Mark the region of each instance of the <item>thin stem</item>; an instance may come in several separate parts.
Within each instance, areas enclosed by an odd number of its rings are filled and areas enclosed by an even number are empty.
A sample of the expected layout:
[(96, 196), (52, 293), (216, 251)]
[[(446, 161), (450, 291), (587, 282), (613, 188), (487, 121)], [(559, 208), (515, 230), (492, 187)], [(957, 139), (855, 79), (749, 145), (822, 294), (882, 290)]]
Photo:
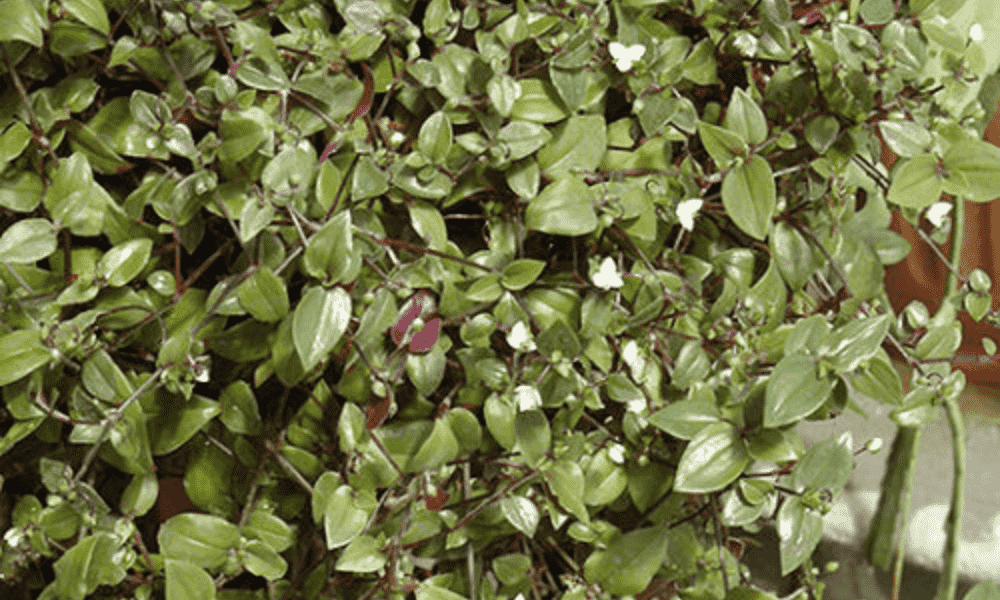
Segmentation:
[(957, 584), (957, 574), (960, 552), (960, 536), (963, 512), (966, 453), (964, 423), (960, 408), (955, 398), (949, 397), (944, 400), (944, 405), (952, 433), (954, 469), (954, 478), (950, 510), (947, 522), (947, 538), (943, 557), (944, 567), (936, 596), (937, 600), (955, 600)]
[[(941, 600), (954, 600), (957, 586), (957, 572), (960, 550), (960, 535), (963, 510), (966, 455), (965, 436), (963, 418), (956, 399), (953, 395), (948, 395), (943, 401), (952, 435), (953, 449), (954, 475), (951, 505), (947, 523), (947, 538), (943, 557), (944, 569), (939, 584), (936, 599)], [(952, 231), (951, 258), (951, 271), (948, 278), (946, 300), (957, 294), (959, 283), (959, 272), (964, 230), (964, 198), (956, 197), (954, 201)]]

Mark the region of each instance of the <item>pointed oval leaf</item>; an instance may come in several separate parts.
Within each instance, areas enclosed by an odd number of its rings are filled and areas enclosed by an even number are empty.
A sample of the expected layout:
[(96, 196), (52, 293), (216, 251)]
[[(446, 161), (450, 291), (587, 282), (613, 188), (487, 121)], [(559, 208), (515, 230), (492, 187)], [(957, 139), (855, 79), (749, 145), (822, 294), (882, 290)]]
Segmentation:
[(217, 516), (189, 512), (179, 514), (171, 518), (161, 525), (158, 537), (160, 550), (165, 558), (189, 561), (202, 568), (213, 569), (221, 567), (227, 559), (229, 550), (238, 547), (240, 538), (239, 531), (235, 525)]
[(759, 240), (763, 240), (768, 234), (776, 204), (776, 193), (772, 169), (764, 158), (754, 155), (744, 163), (733, 168), (727, 173), (723, 181), (721, 192), (724, 207), (732, 220), (742, 231)]
[(8, 227), (0, 238), (0, 262), (16, 264), (31, 264), (49, 256), (57, 249), (57, 230), (51, 222), (46, 219), (36, 218), (30, 218), (17, 221)]
[(340, 485), (330, 498), (326, 506), (324, 514), (325, 530), (327, 541), (327, 549), (332, 549), (346, 545), (359, 536), (364, 529), (370, 514), (354, 498), (356, 493), (349, 485)]
[(687, 400), (672, 403), (650, 415), (647, 420), (658, 428), (680, 439), (691, 440), (704, 428), (721, 421), (721, 415), (714, 403)]
[(537, 527), (540, 521), (540, 514), (538, 508), (532, 500), (522, 496), (513, 495), (502, 498), (500, 505), (501, 511), (508, 522), (525, 535), (530, 537), (534, 536)]
[(1000, 148), (990, 143), (976, 139), (964, 139), (952, 144), (944, 155), (943, 164), (946, 173), (945, 184), (951, 184), (959, 189), (947, 191), (976, 202), (988, 202), (1000, 196)]
[(281, 320), (288, 312), (290, 306), (286, 287), (284, 281), (273, 273), (269, 267), (262, 265), (260, 269), (238, 286), (237, 291), (237, 296), (242, 306), (257, 320), (268, 323), (273, 323)]
[(535, 281), (544, 269), (546, 265), (545, 261), (534, 259), (519, 259), (512, 262), (505, 267), (502, 272), (500, 282), (506, 289), (516, 291), (523, 289)]
[(745, 141), (751, 144), (759, 144), (765, 140), (768, 132), (766, 119), (762, 109), (747, 92), (740, 88), (734, 88), (725, 116), (725, 126), (728, 130), (736, 133)]
[(536, 465), (540, 462), (551, 447), (551, 429), (547, 418), (541, 410), (534, 409), (522, 412), (516, 416), (514, 429), (518, 447), (528, 460), (529, 464)]
[(556, 235), (575, 236), (591, 233), (597, 228), (598, 223), (593, 204), (595, 199), (591, 190), (579, 177), (567, 176), (558, 179), (544, 188), (539, 195), (528, 206), (525, 216), (525, 225), (529, 228)]
[(342, 552), (336, 563), (335, 569), (339, 572), (372, 573), (379, 570), (387, 563), (388, 557), (381, 551), (382, 545), (374, 538), (366, 534), (353, 540)]
[(561, 506), (586, 524), (590, 522), (589, 515), (583, 501), (585, 486), (585, 479), (581, 468), (577, 463), (566, 460), (559, 460), (552, 467), (544, 471), (544, 478), (549, 488), (556, 498)]
[(879, 121), (878, 127), (886, 144), (900, 157), (909, 158), (925, 152), (932, 143), (932, 137), (927, 129), (911, 121), (886, 121)]
[(417, 140), (417, 148), (431, 159), (433, 163), (438, 164), (444, 161), (450, 150), (453, 142), (452, 125), (446, 113), (438, 111), (428, 117), (421, 126)]
[(23, 377), (47, 363), (51, 356), (49, 350), (42, 344), (40, 331), (22, 329), (0, 336), (0, 385), (6, 385)]
[(743, 442), (735, 428), (727, 423), (717, 423), (704, 428), (688, 444), (680, 460), (674, 486), (675, 491), (691, 493), (705, 493), (722, 489), (737, 478), (750, 461), (750, 457)]
[(435, 420), (430, 434), (424, 441), (417, 452), (410, 460), (407, 467), (407, 471), (418, 471), (436, 468), (458, 457), (459, 448), (458, 441), (445, 419), (440, 418)]
[(778, 532), (780, 539), (780, 559), (782, 576), (786, 575), (803, 563), (810, 556), (822, 537), (823, 520), (819, 513), (806, 507), (799, 496), (788, 496), (778, 513)]
[(98, 262), (96, 268), (96, 276), (107, 281), (112, 287), (121, 287), (138, 275), (146, 265), (149, 259), (153, 241), (147, 238), (139, 238), (117, 245), (104, 254)]
[(803, 354), (789, 354), (782, 358), (775, 367), (766, 388), (763, 421), (765, 427), (773, 428), (793, 423), (806, 417), (818, 408), (826, 401), (833, 389), (833, 383), (827, 378), (818, 378), (815, 359)]
[(719, 168), (727, 167), (737, 156), (744, 157), (748, 155), (749, 151), (745, 140), (736, 133), (727, 129), (701, 121), (699, 121), (697, 126), (700, 139), (706, 150)]
[(943, 190), (942, 181), (938, 174), (938, 161), (932, 154), (920, 154), (902, 163), (894, 173), (887, 197), (887, 201), (908, 208), (922, 209), (938, 201)]
[(584, 565), (584, 574), (588, 582), (600, 584), (606, 592), (614, 596), (633, 596), (647, 588), (656, 572), (667, 557), (669, 530), (663, 527), (648, 527), (635, 530), (614, 538), (606, 549), (594, 551), (588, 558)]
[(214, 600), (216, 596), (215, 584), (212, 578), (204, 569), (189, 561), (181, 559), (166, 559), (164, 563), (165, 567), (166, 591), (166, 600)]
[(310, 370), (326, 357), (339, 341), (346, 329), (351, 315), (351, 297), (341, 288), (337, 287), (330, 290), (314, 287), (305, 293), (296, 308), (293, 318), (293, 339), (296, 350), (306, 371)]

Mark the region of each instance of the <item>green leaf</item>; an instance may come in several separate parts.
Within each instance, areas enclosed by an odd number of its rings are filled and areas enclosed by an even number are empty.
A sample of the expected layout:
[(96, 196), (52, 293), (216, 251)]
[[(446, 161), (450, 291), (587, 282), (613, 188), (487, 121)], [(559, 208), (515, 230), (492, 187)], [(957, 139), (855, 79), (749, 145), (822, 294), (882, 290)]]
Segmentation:
[(558, 461), (551, 467), (543, 472), (545, 480), (550, 490), (555, 496), (561, 506), (586, 524), (591, 521), (583, 500), (585, 489), (585, 477), (579, 465), (566, 459)]
[(796, 465), (793, 472), (794, 482), (806, 489), (814, 489), (829, 488), (835, 496), (840, 493), (853, 471), (853, 459), (850, 432), (837, 439), (825, 440), (811, 447)]
[(517, 410), (512, 401), (494, 394), (484, 402), (484, 416), (487, 427), (496, 442), (506, 449), (511, 450), (515, 443), (515, 422)]
[(219, 418), (228, 429), (235, 433), (245, 435), (259, 435), (262, 430), (262, 422), (257, 401), (250, 385), (244, 381), (234, 381), (223, 389), (219, 397), (220, 414)]
[(943, 183), (944, 191), (977, 202), (988, 202), (1000, 196), (1000, 148), (990, 143), (975, 139), (965, 139), (951, 144), (943, 158), (943, 166), (946, 173)]
[[(884, 120), (879, 122), (878, 127), (886, 144), (900, 157), (909, 158), (926, 152), (933, 141), (929, 131), (925, 128), (912, 121), (894, 121)], [(867, 0), (862, 3), (862, 13), (866, 4), (875, 4), (883, 1), (891, 7), (891, 0)]]
[(536, 78), (526, 78), (520, 80), (521, 94), (514, 103), (510, 111), (511, 118), (542, 123), (550, 123), (559, 121), (569, 115), (558, 96), (558, 92), (552, 85), (544, 80)]
[(506, 73), (497, 73), (486, 83), (486, 89), (493, 106), (498, 112), (502, 116), (506, 118), (510, 116), (514, 104), (518, 99), (523, 91), (518, 81)]
[(606, 124), (603, 115), (575, 115), (555, 127), (552, 140), (539, 150), (537, 156), (538, 165), (549, 178), (555, 178), (572, 170), (587, 171), (594, 171), (600, 163), (607, 149)]
[(0, 386), (4, 386), (17, 380), (29, 374), (47, 363), (51, 357), (49, 350), (42, 344), (40, 331), (32, 329), (22, 329), (0, 336)]
[(107, 533), (99, 533), (80, 539), (55, 562), (54, 569), (56, 575), (55, 586), (60, 599), (71, 600), (83, 600), (101, 585), (116, 585), (125, 578), (126, 572), (112, 557), (118, 549), (118, 544), (115, 538)]
[(777, 263), (778, 268), (789, 288), (793, 291), (801, 290), (812, 275), (816, 266), (810, 245), (799, 232), (787, 223), (780, 221), (775, 224), (769, 240), (773, 260)]
[(429, 116), (422, 124), (417, 138), (416, 147), (428, 157), (432, 163), (439, 164), (443, 163), (453, 144), (452, 124), (446, 113), (438, 111)]
[(443, 252), (447, 249), (448, 239), (445, 222), (439, 210), (429, 202), (422, 200), (415, 200), (408, 205), (411, 223), (414, 229), (424, 240), (431, 249)]
[(515, 436), (517, 447), (525, 456), (529, 465), (536, 466), (545, 456), (551, 447), (552, 442), (550, 425), (545, 415), (541, 410), (534, 409), (518, 413), (515, 419)]
[(547, 185), (538, 196), (531, 201), (525, 213), (525, 225), (529, 228), (556, 235), (575, 236), (591, 233), (597, 228), (598, 223), (596, 213), (593, 206), (595, 199), (589, 187), (578, 177), (564, 176)]
[(389, 558), (381, 551), (382, 544), (372, 536), (362, 535), (351, 542), (342, 552), (336, 563), (335, 569), (339, 572), (369, 573), (377, 571), (385, 565)]
[(697, 126), (700, 140), (708, 153), (720, 169), (726, 167), (737, 157), (745, 157), (750, 153), (745, 141), (736, 133), (727, 129), (701, 121), (699, 121)]
[(898, 373), (886, 355), (883, 351), (869, 362), (868, 366), (854, 373), (849, 380), (851, 387), (856, 391), (868, 397), (882, 402), (899, 406), (903, 403), (902, 382)]
[(106, 35), (110, 33), (110, 25), (107, 12), (101, 0), (65, 0), (62, 4), (63, 8), (71, 15), (86, 25)]
[(514, 495), (504, 496), (500, 503), (501, 512), (510, 524), (527, 536), (533, 537), (540, 521), (540, 514), (538, 508), (532, 500), (523, 496)]
[(289, 311), (289, 299), (284, 281), (273, 273), (269, 267), (264, 265), (251, 276), (237, 287), (237, 296), (242, 306), (256, 319), (263, 322), (271, 323), (280, 321)]
[(493, 561), (493, 570), (498, 580), (505, 585), (514, 585), (526, 580), (527, 575), (531, 568), (531, 558), (524, 554), (509, 554), (497, 557)]
[(296, 307), (293, 318), (292, 332), (295, 347), (304, 369), (308, 371), (325, 359), (336, 345), (346, 330), (351, 314), (351, 297), (341, 288), (337, 287), (330, 290), (314, 287), (306, 292)]
[(334, 216), (318, 231), (307, 242), (303, 260), (303, 267), (309, 275), (321, 280), (335, 283), (343, 281), (353, 269), (352, 261), (354, 253), (353, 228), (350, 211), (342, 211)]
[(799, 459), (802, 442), (794, 431), (777, 429), (762, 429), (747, 436), (747, 448), (750, 455), (755, 459), (778, 463)]
[(140, 516), (146, 514), (156, 502), (159, 491), (158, 479), (155, 473), (150, 472), (133, 476), (132, 480), (123, 493), (119, 505), (122, 514)]
[(503, 144), (507, 152), (503, 157), (508, 160), (515, 161), (527, 157), (546, 144), (552, 138), (552, 134), (543, 125), (523, 120), (512, 120), (498, 131), (495, 139)]
[(519, 259), (510, 263), (503, 269), (500, 281), (505, 289), (516, 291), (523, 289), (535, 281), (544, 269), (546, 265), (544, 261), (533, 259)]
[(674, 487), (674, 491), (692, 493), (705, 493), (722, 489), (737, 478), (750, 461), (750, 457), (737, 429), (727, 423), (716, 423), (703, 428), (688, 444), (679, 463)]
[(806, 417), (822, 405), (833, 391), (833, 383), (828, 379), (818, 377), (815, 359), (803, 354), (788, 354), (780, 360), (775, 367), (767, 384), (764, 405), (763, 423), (765, 427), (777, 427), (793, 423)]
[(819, 347), (819, 354), (827, 356), (834, 356), (836, 361), (835, 368), (836, 373), (846, 373), (851, 372), (858, 368), (862, 362), (874, 356), (879, 350), (888, 333), (891, 322), (890, 315), (879, 315), (873, 317), (858, 319), (838, 328), (829, 335)]
[(149, 260), (153, 242), (147, 238), (139, 238), (113, 247), (101, 257), (96, 266), (96, 277), (105, 280), (113, 287), (120, 287), (126, 284), (138, 275), (145, 267)]
[(722, 417), (714, 403), (693, 400), (677, 401), (651, 414), (647, 419), (651, 424), (679, 439), (690, 440), (697, 436), (699, 432), (708, 426), (719, 422)]
[(5, 128), (0, 138), (0, 168), (5, 167), (7, 163), (17, 157), (26, 149), (32, 138), (31, 130), (23, 122), (15, 121)]
[(604, 506), (610, 504), (624, 492), (627, 486), (627, 476), (624, 468), (613, 461), (608, 447), (604, 447), (594, 455), (585, 472), (585, 491), (584, 502), (590, 506)]
[(206, 512), (221, 514), (233, 514), (235, 507), (232, 495), (232, 478), (236, 460), (214, 445), (195, 445), (194, 451), (188, 461), (183, 480), (185, 492), (193, 505)]
[(669, 533), (665, 527), (648, 527), (638, 529), (615, 537), (604, 549), (598, 549), (591, 553), (584, 565), (584, 574), (588, 582), (600, 584), (607, 593), (616, 596), (633, 596), (647, 588), (655, 574), (666, 558)]
[(215, 584), (212, 578), (204, 569), (193, 563), (182, 559), (166, 559), (164, 563), (166, 580), (166, 600), (214, 600), (216, 596)]
[(189, 512), (179, 514), (169, 519), (161, 525), (157, 538), (163, 558), (189, 561), (195, 565), (207, 569), (215, 569), (220, 567), (226, 562), (230, 549), (235, 549), (239, 544), (240, 536), (236, 526), (221, 517)]
[(768, 130), (765, 116), (761, 108), (747, 92), (740, 88), (735, 88), (726, 111), (725, 122), (726, 129), (737, 134), (745, 142), (756, 145), (762, 143), (767, 137)]
[(822, 536), (823, 522), (822, 516), (816, 511), (806, 507), (799, 496), (787, 496), (778, 514), (777, 525), (780, 542), (780, 559), (782, 576), (786, 575), (792, 571), (808, 559), (819, 542)]
[(773, 173), (767, 161), (759, 155), (753, 155), (744, 163), (730, 169), (723, 180), (721, 192), (723, 204), (727, 213), (736, 225), (747, 234), (762, 241), (769, 233), (776, 204), (776, 194)]
[(730, 589), (728, 594), (726, 595), (725, 600), (777, 600), (777, 597), (773, 594), (751, 588), (740, 586)]
[(806, 140), (815, 151), (819, 154), (824, 154), (835, 141), (840, 130), (839, 123), (835, 117), (827, 115), (822, 115), (812, 119), (805, 125), (804, 132)]
[(284, 576), (287, 570), (287, 562), (276, 551), (266, 544), (257, 540), (253, 540), (244, 545), (241, 552), (243, 564), (250, 573), (271, 581), (278, 579)]
[(48, 219), (30, 218), (16, 221), (5, 230), (0, 238), (0, 262), (16, 264), (32, 264), (51, 255), (57, 248), (57, 229)]
[(416, 453), (410, 460), (407, 467), (407, 471), (421, 471), (427, 469), (434, 469), (456, 458), (459, 453), (459, 446), (453, 430), (445, 419), (440, 418), (434, 420), (430, 435), (425, 439)]
[(22, 41), (40, 48), (44, 42), (43, 31), (48, 23), (29, 0), (1, 0), (0, 5), (0, 13), (6, 17), (0, 21), (0, 41)]
[(98, 236), (102, 231), (108, 205), (113, 202), (107, 192), (93, 180), (93, 173), (86, 155), (81, 152), (74, 152), (72, 156), (60, 160), (59, 164), (52, 176), (52, 180), (43, 197), (43, 203), (53, 220), (69, 228), (73, 234), (83, 236)]
[(326, 505), (324, 514), (325, 532), (327, 540), (327, 548), (331, 550), (338, 547), (345, 546), (359, 536), (365, 527), (371, 512), (367, 507), (367, 499), (360, 497), (369, 492), (356, 492), (348, 485), (340, 485), (333, 494)]
[(943, 190), (943, 183), (938, 174), (938, 161), (932, 154), (919, 154), (902, 163), (898, 169), (894, 169), (894, 173), (886, 199), (890, 202), (907, 208), (922, 209), (938, 201)]
[(385, 193), (389, 188), (387, 173), (375, 164), (370, 156), (365, 155), (360, 157), (353, 172), (351, 187), (351, 198), (356, 202), (361, 200), (378, 196)]
[(220, 413), (219, 403), (195, 394), (187, 402), (177, 407), (176, 401), (159, 403), (154, 411), (147, 410), (148, 419), (146, 427), (149, 435), (153, 454), (159, 456), (173, 452), (200, 431), (203, 426)]
[(219, 127), (219, 132), (222, 142), (218, 150), (219, 159), (224, 163), (232, 165), (246, 158), (272, 139), (273, 133), (273, 124), (270, 116), (260, 108), (255, 106), (239, 112), (235, 112), (228, 110), (223, 111), (222, 117)]

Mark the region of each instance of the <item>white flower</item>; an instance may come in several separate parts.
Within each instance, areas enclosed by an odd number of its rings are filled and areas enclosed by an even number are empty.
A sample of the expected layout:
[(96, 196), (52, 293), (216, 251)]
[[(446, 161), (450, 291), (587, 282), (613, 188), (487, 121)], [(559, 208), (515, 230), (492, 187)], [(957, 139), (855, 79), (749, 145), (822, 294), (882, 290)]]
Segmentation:
[(692, 198), (679, 203), (676, 210), (677, 215), (683, 228), (689, 231), (693, 231), (694, 221), (694, 217), (703, 205), (703, 200), (699, 198)]
[(980, 42), (984, 40), (984, 35), (982, 27), (979, 23), (975, 23), (970, 27), (969, 36), (973, 41)]
[(936, 227), (941, 227), (945, 217), (953, 207), (952, 203), (948, 202), (936, 202), (929, 207), (926, 215), (928, 220)]
[(641, 44), (626, 46), (618, 42), (609, 42), (608, 49), (615, 62), (619, 71), (624, 72), (631, 70), (635, 63), (641, 59), (645, 52), (645, 47)]
[(614, 443), (608, 446), (608, 456), (613, 463), (620, 465), (624, 464), (625, 460), (625, 450), (624, 446), (618, 443)]
[(517, 402), (519, 410), (522, 412), (542, 407), (542, 398), (539, 391), (533, 386), (527, 385), (519, 385), (514, 389), (513, 394)]
[(593, 274), (592, 279), (594, 285), (603, 290), (608, 290), (612, 288), (620, 288), (624, 283), (622, 278), (617, 271), (612, 257), (605, 257), (600, 266), (597, 272)]
[(534, 351), (537, 347), (534, 341), (532, 340), (530, 331), (524, 322), (519, 321), (511, 329), (507, 336), (507, 340), (510, 346), (516, 350), (524, 352)]
[(883, 442), (881, 438), (874, 438), (866, 444), (866, 449), (872, 454), (876, 454), (882, 448)]

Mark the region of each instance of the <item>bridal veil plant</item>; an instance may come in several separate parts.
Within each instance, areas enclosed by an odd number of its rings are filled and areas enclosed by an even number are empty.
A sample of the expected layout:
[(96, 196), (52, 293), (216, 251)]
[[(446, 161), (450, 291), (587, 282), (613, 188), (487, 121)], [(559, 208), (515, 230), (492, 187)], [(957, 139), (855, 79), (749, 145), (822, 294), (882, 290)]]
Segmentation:
[[(351, 599), (652, 598), (767, 600), (741, 561), (746, 537), (772, 523), (780, 536), (780, 566), (797, 598), (821, 598), (820, 570), (810, 560), (826, 514), (871, 444), (847, 434), (806, 448), (795, 425), (859, 409), (851, 392), (891, 405), (901, 429), (871, 546), (872, 561), (886, 568), (900, 548), (920, 431), (944, 407), (956, 436), (956, 484), (941, 600), (954, 598), (962, 493), (961, 374), (948, 366), (962, 336), (957, 311), (992, 320), (989, 277), (957, 273), (963, 206), (934, 211), (937, 240), (953, 235), (949, 293), (936, 316), (917, 302), (895, 315), (883, 291), (882, 266), (903, 260), (910, 246), (887, 228), (896, 207), (912, 222), (944, 198), (984, 202), (1000, 195), (1000, 150), (981, 140), (1000, 89), (1000, 28), (996, 3), (983, 0), (792, 2), (785, 0), (515, 0), (215, 0), (0, 0), (0, 531), (0, 588), (5, 598), (170, 600)], [(196, 510), (170, 515), (164, 505), (165, 481), (178, 478)], [(916, 366), (912, 391), (905, 396), (886, 347)], [(902, 158), (889, 172), (878, 161), (884, 144)], [(966, 597), (981, 600), (1000, 594), (988, 581)]]

